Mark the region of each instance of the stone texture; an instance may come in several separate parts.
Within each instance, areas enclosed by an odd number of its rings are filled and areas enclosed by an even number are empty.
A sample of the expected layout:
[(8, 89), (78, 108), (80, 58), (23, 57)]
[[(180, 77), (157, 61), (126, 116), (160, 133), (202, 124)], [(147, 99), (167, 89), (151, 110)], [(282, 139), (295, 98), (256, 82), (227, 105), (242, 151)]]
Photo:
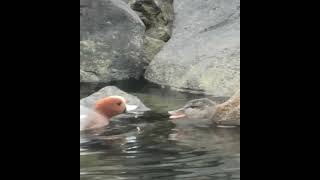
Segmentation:
[(131, 78), (139, 78), (143, 75), (144, 69), (146, 65), (143, 59), (143, 42), (145, 30), (145, 26), (136, 13), (124, 2), (120, 0), (80, 0), (80, 82), (108, 82), (116, 80), (123, 80)]
[(161, 85), (166, 85), (184, 91), (202, 92), (216, 96), (232, 96), (240, 87), (240, 0), (180, 0), (174, 0), (175, 19), (173, 31), (171, 39), (156, 56), (147, 69), (144, 77), (148, 80)]

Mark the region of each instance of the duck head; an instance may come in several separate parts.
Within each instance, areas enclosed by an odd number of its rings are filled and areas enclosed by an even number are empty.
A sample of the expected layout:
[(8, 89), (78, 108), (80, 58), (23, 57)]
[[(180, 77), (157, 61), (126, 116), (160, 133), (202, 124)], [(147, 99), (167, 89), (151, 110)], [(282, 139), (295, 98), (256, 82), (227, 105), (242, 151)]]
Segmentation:
[(97, 112), (108, 118), (110, 118), (126, 112), (131, 111), (138, 108), (134, 105), (128, 105), (126, 99), (120, 96), (110, 96), (105, 98), (104, 98), (97, 101), (96, 104), (95, 108), (96, 112)]
[(167, 112), (170, 114), (170, 119), (209, 119), (214, 115), (216, 103), (206, 98), (201, 98), (203, 99), (190, 100), (192, 101), (187, 102), (185, 106), (179, 109), (172, 111)]

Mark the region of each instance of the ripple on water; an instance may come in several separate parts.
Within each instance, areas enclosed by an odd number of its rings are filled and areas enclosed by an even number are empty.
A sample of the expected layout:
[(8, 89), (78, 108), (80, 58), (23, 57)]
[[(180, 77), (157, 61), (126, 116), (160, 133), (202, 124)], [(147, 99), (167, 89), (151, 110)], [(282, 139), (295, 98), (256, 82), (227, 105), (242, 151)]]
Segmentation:
[(159, 88), (152, 87), (147, 86), (139, 90), (131, 93), (140, 97), (143, 102), (153, 110), (140, 117), (126, 117), (113, 120), (109, 127), (98, 133), (86, 134), (80, 134), (80, 179), (85, 180), (95, 180), (99, 179), (108, 180), (126, 179), (127, 180), (150, 179), (168, 180), (172, 179), (203, 180), (219, 180), (240, 179), (240, 129), (216, 129), (207, 124), (202, 125), (196, 124), (190, 124), (180, 127), (169, 121), (166, 111), (180, 106), (190, 99), (196, 96), (180, 93), (165, 92)]

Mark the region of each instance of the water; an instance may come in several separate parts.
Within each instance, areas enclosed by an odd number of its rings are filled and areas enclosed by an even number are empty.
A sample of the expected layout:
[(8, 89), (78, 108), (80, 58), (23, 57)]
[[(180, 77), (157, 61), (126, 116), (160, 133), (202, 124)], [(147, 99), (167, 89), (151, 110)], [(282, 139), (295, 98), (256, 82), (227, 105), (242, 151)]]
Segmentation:
[[(203, 97), (202, 95), (195, 95), (176, 92), (143, 82), (124, 82), (115, 84), (123, 90), (139, 97), (153, 111), (145, 113), (142, 117), (134, 118), (122, 118), (114, 119), (108, 127), (104, 131), (97, 134), (80, 134), (80, 180), (95, 180), (99, 179), (108, 180), (120, 180), (124, 179), (133, 180), (217, 180), (223, 180), (240, 179), (240, 129), (222, 129), (216, 128), (206, 121), (192, 122), (175, 124), (168, 119), (167, 111), (181, 106), (191, 99)], [(101, 84), (80, 84), (80, 98), (84, 97), (99, 89), (105, 85)], [(215, 99), (221, 101), (224, 99)]]

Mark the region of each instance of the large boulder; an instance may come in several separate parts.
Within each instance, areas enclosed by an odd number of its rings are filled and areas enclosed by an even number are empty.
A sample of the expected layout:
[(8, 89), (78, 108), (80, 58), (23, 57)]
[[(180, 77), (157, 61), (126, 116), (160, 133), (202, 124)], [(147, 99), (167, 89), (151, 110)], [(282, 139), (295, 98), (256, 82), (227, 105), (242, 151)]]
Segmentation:
[(143, 74), (146, 64), (142, 54), (144, 41), (145, 26), (137, 14), (130, 8), (128, 4), (120, 0), (80, 0), (80, 82), (108, 82), (116, 80), (121, 80), (133, 78), (140, 78)]
[(145, 78), (160, 85), (166, 85), (181, 90), (186, 90), (199, 91), (216, 96), (232, 96), (240, 86), (240, 0), (180, 0), (174, 0), (175, 19), (172, 37), (155, 57), (147, 69), (145, 74)]

